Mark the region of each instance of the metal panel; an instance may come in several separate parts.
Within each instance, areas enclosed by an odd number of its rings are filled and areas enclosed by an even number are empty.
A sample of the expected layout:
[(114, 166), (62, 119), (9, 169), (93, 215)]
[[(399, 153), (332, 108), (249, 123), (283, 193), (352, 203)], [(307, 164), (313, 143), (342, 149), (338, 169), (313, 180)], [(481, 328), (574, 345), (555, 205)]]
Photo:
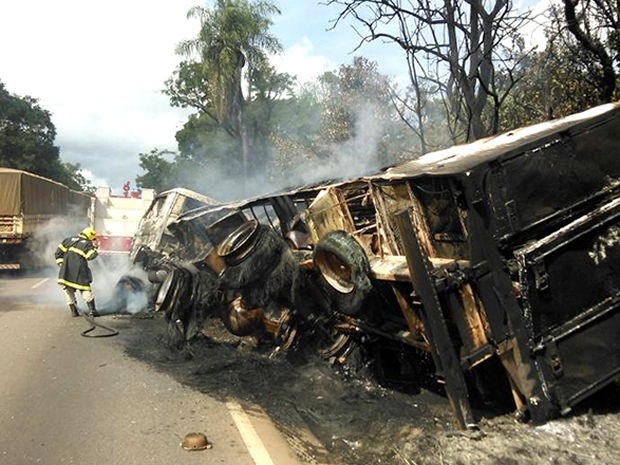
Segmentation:
[(546, 374), (546, 382), (562, 413), (566, 414), (576, 404), (620, 376), (619, 344), (620, 322), (619, 300), (616, 296), (604, 312), (585, 322), (575, 321), (563, 326), (556, 336), (548, 338), (538, 347), (539, 363), (543, 365), (541, 371)]
[(620, 291), (620, 198), (611, 201), (588, 214), (578, 218), (552, 234), (520, 250), (515, 254), (519, 260), (521, 286), (524, 297), (524, 308), (530, 315), (533, 337), (542, 337), (550, 331), (577, 316), (592, 309), (604, 310), (599, 304)]

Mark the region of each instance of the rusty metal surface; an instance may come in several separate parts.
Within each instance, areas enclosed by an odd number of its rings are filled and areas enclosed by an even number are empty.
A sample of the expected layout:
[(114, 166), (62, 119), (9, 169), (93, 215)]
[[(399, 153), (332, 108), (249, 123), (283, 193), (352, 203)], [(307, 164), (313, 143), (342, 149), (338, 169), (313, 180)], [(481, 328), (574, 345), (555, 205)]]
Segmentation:
[[(475, 424), (471, 400), (484, 394), (510, 398), (521, 417), (543, 421), (570, 410), (575, 404), (619, 377), (620, 236), (620, 104), (609, 104), (567, 118), (516, 130), (496, 137), (426, 155), (374, 175), (295, 188), (220, 206), (208, 205), (179, 215), (170, 229), (177, 241), (152, 252), (159, 255), (150, 265), (185, 270), (165, 295), (175, 339), (190, 339), (205, 318), (222, 318), (234, 332), (265, 338), (276, 347), (292, 350), (300, 348), (294, 340), (311, 342), (330, 363), (347, 364), (347, 357), (357, 349), (367, 353), (383, 353), (374, 362), (399, 372), (433, 377), (444, 384), (458, 424), (464, 428)], [(241, 229), (215, 235), (208, 231), (226, 214), (240, 217)], [(259, 224), (262, 234), (247, 242), (244, 231), (254, 231)], [(202, 241), (209, 244), (208, 253), (196, 253), (203, 248), (191, 244)], [(191, 268), (181, 263), (180, 258), (191, 261)], [(433, 366), (425, 362), (432, 354)]]

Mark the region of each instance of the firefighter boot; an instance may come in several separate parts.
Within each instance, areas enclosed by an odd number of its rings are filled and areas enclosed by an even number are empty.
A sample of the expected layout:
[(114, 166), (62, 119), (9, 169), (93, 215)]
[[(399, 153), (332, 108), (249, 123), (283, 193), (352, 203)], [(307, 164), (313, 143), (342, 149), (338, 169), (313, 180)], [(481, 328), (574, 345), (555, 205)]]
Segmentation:
[(69, 308), (73, 317), (78, 317), (80, 316), (76, 306), (73, 302), (72, 304), (69, 304)]
[(94, 300), (90, 300), (92, 301), (87, 302), (88, 310), (88, 315), (91, 317), (96, 317), (100, 316), (96, 309)]

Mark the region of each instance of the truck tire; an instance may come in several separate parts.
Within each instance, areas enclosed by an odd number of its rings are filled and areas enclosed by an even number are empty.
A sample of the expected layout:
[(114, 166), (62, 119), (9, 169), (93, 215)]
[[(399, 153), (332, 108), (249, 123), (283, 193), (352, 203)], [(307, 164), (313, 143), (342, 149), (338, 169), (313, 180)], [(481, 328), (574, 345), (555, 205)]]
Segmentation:
[(223, 259), (227, 266), (234, 266), (243, 262), (253, 251), (263, 232), (258, 222), (254, 220), (250, 220), (238, 227), (221, 241), (217, 248), (218, 255)]
[(368, 259), (364, 250), (356, 239), (345, 231), (337, 230), (329, 233), (319, 240), (315, 247), (313, 255), (313, 261), (327, 285), (328, 296), (336, 310), (348, 315), (354, 315), (358, 313), (372, 288), (369, 276), (370, 270)]
[(331, 335), (330, 333), (331, 339), (324, 342), (322, 347), (319, 348), (319, 355), (322, 359), (337, 362), (339, 357), (348, 352), (353, 343), (352, 336), (348, 334), (335, 332)]
[(268, 226), (259, 224), (252, 220), (243, 225), (225, 239), (218, 248), (218, 253), (224, 260), (226, 266), (221, 275), (223, 287), (230, 289), (240, 289), (251, 285), (267, 276), (278, 263), (283, 249), (286, 245), (283, 239)]
[[(275, 257), (278, 261), (273, 265), (269, 265), (267, 270), (257, 275), (257, 278), (249, 285), (239, 289), (239, 293), (242, 295), (244, 303), (248, 308), (268, 306), (270, 302), (276, 302), (287, 307), (292, 306), (292, 288), (299, 272), (299, 266), (297, 261), (289, 248), (284, 246), (276, 253)], [(270, 256), (265, 260), (271, 260)]]
[(175, 272), (177, 273), (177, 277), (170, 302), (168, 306), (165, 310), (166, 318), (177, 320), (179, 319), (183, 321), (185, 311), (190, 303), (188, 297), (191, 290), (192, 280), (192, 276), (191, 272), (184, 268), (180, 267)]
[(168, 306), (172, 297), (172, 291), (176, 282), (176, 278), (174, 270), (170, 270), (164, 279), (159, 286), (155, 299), (154, 304), (154, 311), (158, 311), (165, 310)]
[(169, 270), (157, 293), (154, 305), (154, 311), (163, 311), (168, 319), (173, 312), (181, 303), (182, 297), (188, 292), (188, 288), (191, 282), (191, 273), (186, 269), (179, 267), (175, 267)]
[(168, 273), (166, 270), (162, 269), (151, 269), (153, 270), (149, 270), (147, 275), (148, 281), (154, 284), (162, 284), (165, 279)]

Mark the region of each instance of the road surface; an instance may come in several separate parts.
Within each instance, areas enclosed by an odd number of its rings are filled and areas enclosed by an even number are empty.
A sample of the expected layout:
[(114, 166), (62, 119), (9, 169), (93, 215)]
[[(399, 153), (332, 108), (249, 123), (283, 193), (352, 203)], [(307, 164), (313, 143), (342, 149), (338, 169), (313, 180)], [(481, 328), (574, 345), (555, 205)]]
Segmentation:
[[(120, 330), (120, 336), (91, 339), (79, 334), (89, 326), (83, 318), (72, 318), (63, 303), (62, 296), (53, 276), (0, 276), (0, 439), (0, 464), (8, 465), (49, 464), (112, 465), (176, 464), (299, 465), (304, 463), (288, 445), (261, 410), (244, 408), (235, 399), (217, 400), (182, 385), (164, 373), (160, 373), (124, 353), (124, 334), (131, 329), (132, 320), (101, 317), (100, 322)], [(183, 436), (194, 431), (204, 433), (213, 445), (212, 449), (188, 452), (179, 446)]]
[[(539, 465), (543, 463), (582, 465), (617, 464), (620, 427), (620, 385), (615, 384), (568, 416), (540, 425), (518, 423), (510, 413), (481, 416), (479, 433), (456, 430), (446, 399), (432, 392), (402, 393), (379, 386), (370, 379), (340, 376), (323, 361), (290, 364), (286, 359), (244, 352), (216, 338), (197, 341), (190, 352), (166, 350), (155, 335), (163, 320), (107, 316), (98, 320), (120, 331), (118, 337), (90, 339), (79, 336), (88, 326), (83, 318), (71, 318), (53, 276), (21, 277), (13, 279), (0, 275), (0, 465), (61, 464), (97, 465), (196, 464), (265, 465), (359, 465), (453, 465), (474, 463), (478, 465)], [(187, 453), (178, 444), (190, 432), (203, 432), (214, 445), (212, 449)]]

